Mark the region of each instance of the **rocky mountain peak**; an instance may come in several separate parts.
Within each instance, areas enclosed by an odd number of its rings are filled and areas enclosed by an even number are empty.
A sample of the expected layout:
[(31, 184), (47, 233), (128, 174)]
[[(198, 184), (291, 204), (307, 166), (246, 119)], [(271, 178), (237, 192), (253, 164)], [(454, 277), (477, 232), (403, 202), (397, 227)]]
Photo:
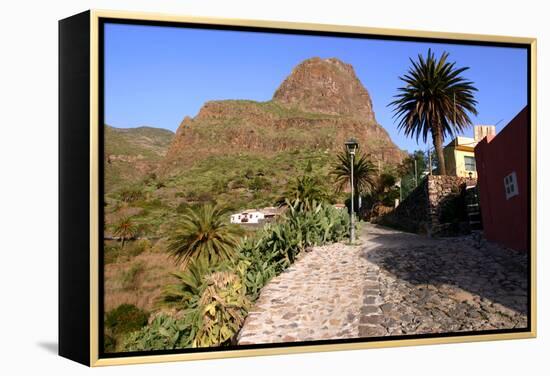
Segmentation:
[(353, 67), (336, 58), (323, 59), (315, 56), (300, 63), (281, 84), (270, 101), (260, 102), (245, 99), (215, 100), (206, 102), (194, 118), (186, 117), (181, 123), (161, 166), (160, 173), (178, 173), (199, 162), (215, 156), (247, 155), (253, 158), (267, 158), (297, 151), (322, 151), (326, 153), (340, 151), (348, 138), (355, 137), (359, 142), (364, 153), (371, 154), (385, 163), (394, 165), (400, 163), (404, 156), (381, 125), (376, 122), (370, 95), (356, 75)]
[(297, 65), (274, 93), (273, 100), (287, 107), (296, 107), (303, 111), (333, 115), (340, 115), (349, 116), (367, 121), (375, 122), (371, 99), (369, 94), (356, 75), (352, 66), (336, 58), (323, 59), (315, 57), (306, 60)]

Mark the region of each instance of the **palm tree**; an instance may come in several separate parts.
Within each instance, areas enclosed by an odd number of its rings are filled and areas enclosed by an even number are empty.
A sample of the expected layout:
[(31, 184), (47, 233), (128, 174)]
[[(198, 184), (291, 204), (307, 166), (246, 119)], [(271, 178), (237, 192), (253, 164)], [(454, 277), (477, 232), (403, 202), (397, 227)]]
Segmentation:
[(177, 281), (178, 283), (167, 285), (163, 288), (161, 296), (159, 300), (160, 305), (180, 307), (186, 307), (193, 303), (193, 299), (200, 295), (204, 287), (204, 277), (209, 273), (209, 267), (205, 259), (199, 258), (200, 259), (195, 259), (190, 262), (187, 269), (183, 271), (178, 271), (171, 274)]
[[(353, 169), (354, 191), (358, 193), (371, 191), (375, 187), (376, 183), (377, 170), (374, 165), (365, 154), (359, 154), (354, 157), (353, 162), (354, 164)], [(337, 161), (334, 165), (331, 174), (335, 177), (336, 188), (337, 192), (341, 192), (350, 185), (351, 173), (351, 156), (345, 149), (337, 155)]]
[(329, 196), (322, 181), (319, 179), (309, 175), (305, 175), (296, 178), (289, 183), (286, 190), (276, 203), (279, 205), (286, 205), (287, 202), (294, 202), (297, 200), (301, 202), (312, 202), (314, 201), (319, 202), (328, 201)]
[(395, 192), (396, 177), (390, 173), (382, 173), (378, 178), (375, 186), (370, 193), (370, 197), (372, 201), (372, 210), (376, 205), (383, 204), (387, 204), (388, 199), (391, 204), (393, 200), (391, 194), (393, 190)]
[(208, 204), (195, 208), (189, 208), (182, 216), (178, 231), (171, 237), (167, 249), (167, 250), (184, 269), (192, 259), (203, 258), (208, 264), (213, 264), (219, 261), (232, 259), (236, 252), (235, 250), (239, 242), (240, 236), (243, 232), (241, 228), (226, 222), (227, 209)]
[(135, 224), (130, 217), (122, 217), (118, 222), (114, 224), (112, 229), (114, 237), (119, 237), (121, 241), (121, 247), (123, 250), (126, 239), (127, 240), (133, 239), (138, 233), (138, 228)]
[(460, 75), (469, 67), (455, 68), (455, 62), (447, 62), (449, 54), (445, 51), (438, 60), (429, 48), (426, 60), (421, 54), (416, 62), (410, 59), (412, 66), (405, 75), (398, 78), (406, 84), (398, 89), (399, 93), (395, 96), (395, 100), (388, 105), (393, 107), (394, 118), (398, 119), (398, 128), (404, 130), (405, 136), (415, 136), (417, 141), (421, 135), (425, 143), (430, 132), (439, 162), (439, 170), (441, 175), (446, 175), (446, 170), (442, 144), (446, 136), (460, 132), (472, 124), (468, 112), (477, 116), (476, 103), (473, 93), (477, 91), (472, 82), (465, 79)]

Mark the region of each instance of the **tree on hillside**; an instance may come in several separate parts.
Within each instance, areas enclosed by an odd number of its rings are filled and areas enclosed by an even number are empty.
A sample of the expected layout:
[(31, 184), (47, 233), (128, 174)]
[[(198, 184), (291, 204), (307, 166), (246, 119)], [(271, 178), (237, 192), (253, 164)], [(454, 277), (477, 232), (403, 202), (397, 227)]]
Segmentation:
[(364, 209), (360, 212), (367, 217), (372, 217), (377, 211), (377, 207), (381, 206), (388, 207), (393, 207), (395, 199), (399, 199), (399, 188), (396, 186), (397, 178), (393, 171), (386, 171), (375, 177), (375, 183), (369, 193), (363, 196)]
[(398, 121), (398, 128), (404, 130), (405, 135), (419, 139), (420, 135), (425, 143), (429, 134), (431, 134), (439, 163), (439, 170), (441, 175), (446, 175), (446, 170), (443, 149), (443, 142), (445, 137), (462, 131), (472, 124), (469, 114), (477, 115), (476, 102), (473, 92), (477, 91), (472, 82), (467, 80), (460, 75), (470, 67), (455, 68), (456, 63), (447, 61), (449, 54), (445, 51), (438, 60), (430, 49), (426, 58), (419, 54), (416, 61), (409, 59), (412, 66), (407, 73), (399, 78), (405, 85), (398, 89), (398, 93), (389, 105), (393, 108), (394, 116)]
[(112, 226), (113, 235), (121, 240), (121, 248), (123, 249), (126, 241), (134, 238), (137, 234), (139, 229), (138, 228), (131, 218), (127, 217), (122, 218)]
[[(421, 182), (425, 175), (429, 173), (429, 159), (427, 153), (421, 150), (417, 150), (408, 155), (397, 168), (397, 173), (399, 177), (402, 191), (402, 199), (405, 199), (416, 187)], [(436, 166), (435, 161), (432, 161), (432, 171)], [(415, 160), (416, 162), (416, 172), (415, 169)]]
[[(378, 170), (365, 154), (357, 154), (354, 158), (354, 166), (353, 171), (354, 179), (354, 190), (358, 196), (362, 193), (370, 192), (375, 187), (377, 178)], [(337, 192), (341, 192), (345, 189), (350, 187), (351, 169), (351, 156), (345, 149), (337, 155), (337, 160), (334, 164), (331, 173), (335, 180)]]
[(329, 196), (324, 184), (320, 179), (309, 175), (304, 175), (289, 182), (285, 191), (277, 201), (277, 205), (285, 205), (289, 202), (294, 202), (298, 200), (301, 202), (308, 202), (310, 203), (314, 201), (319, 202), (328, 201)]
[(177, 263), (184, 269), (191, 260), (201, 258), (207, 263), (212, 264), (225, 260), (230, 260), (235, 254), (236, 247), (243, 232), (241, 228), (226, 222), (227, 210), (216, 205), (207, 204), (194, 208), (190, 208), (185, 211), (181, 218), (178, 229), (174, 235), (170, 238), (167, 248), (168, 252), (175, 258)]

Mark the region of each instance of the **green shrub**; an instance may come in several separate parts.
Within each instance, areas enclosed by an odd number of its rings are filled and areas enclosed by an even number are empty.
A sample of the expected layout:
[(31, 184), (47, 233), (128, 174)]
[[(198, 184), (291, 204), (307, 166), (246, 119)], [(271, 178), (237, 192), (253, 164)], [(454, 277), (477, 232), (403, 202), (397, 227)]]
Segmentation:
[(144, 210), (148, 210), (148, 211), (152, 210), (156, 210), (164, 208), (165, 206), (161, 199), (157, 198), (146, 200), (145, 199), (141, 201), (138, 203)]
[(237, 274), (229, 271), (218, 271), (208, 275), (205, 279), (205, 288), (198, 300), (197, 305), (190, 313), (188, 317), (191, 325), (192, 333), (195, 333), (192, 344), (193, 347), (205, 347), (218, 346), (230, 344), (238, 332), (245, 318), (250, 307), (250, 302), (246, 295), (246, 288)]
[(116, 340), (112, 335), (106, 333), (104, 336), (104, 351), (107, 352), (115, 352), (116, 350), (117, 341)]
[(171, 275), (176, 279), (176, 283), (167, 285), (163, 288), (159, 303), (162, 305), (182, 309), (186, 309), (191, 306), (194, 298), (202, 293), (204, 286), (204, 278), (210, 270), (207, 262), (204, 258), (197, 258), (192, 260), (184, 271), (175, 272)]
[(115, 336), (132, 332), (138, 330), (146, 325), (148, 320), (148, 314), (144, 311), (131, 304), (123, 304), (110, 311), (106, 315), (105, 324), (106, 328)]
[(252, 179), (254, 176), (255, 175), (253, 170), (249, 168), (245, 171), (245, 172), (244, 176), (248, 179)]
[(119, 195), (121, 201), (129, 203), (134, 202), (136, 201), (144, 198), (144, 194), (140, 187), (132, 187), (131, 188), (127, 188), (122, 190)]
[(252, 190), (253, 191), (259, 191), (264, 190), (270, 188), (271, 184), (269, 180), (262, 176), (256, 176), (250, 180), (247, 185), (248, 185), (248, 189)]
[(125, 351), (139, 351), (162, 350), (185, 348), (190, 347), (191, 343), (191, 326), (184, 320), (178, 320), (166, 315), (160, 315), (154, 319), (150, 325), (142, 328), (138, 331), (129, 334), (125, 339), (122, 346)]
[[(208, 266), (207, 260), (199, 258), (192, 262), (185, 271), (174, 273), (178, 281), (176, 284), (169, 285), (164, 288), (160, 304), (177, 308), (184, 313), (184, 319), (171, 323), (172, 328), (179, 328), (188, 338), (183, 342), (193, 347), (220, 346), (231, 342), (244, 321), (250, 305), (250, 301), (246, 295), (246, 287), (242, 280), (242, 274), (232, 270), (234, 266), (227, 263), (219, 263), (213, 266)], [(146, 338), (150, 342), (158, 339), (159, 335), (149, 331), (142, 331), (140, 341)], [(164, 347), (173, 344), (161, 342)], [(137, 338), (133, 338), (134, 346)], [(180, 342), (184, 340), (178, 337)]]
[(176, 208), (176, 212), (180, 214), (182, 214), (188, 211), (189, 210), (196, 210), (203, 204), (195, 203), (181, 202)]
[(156, 349), (221, 346), (232, 344), (247, 314), (252, 302), (258, 298), (262, 287), (291, 264), (300, 252), (308, 247), (343, 240), (347, 235), (350, 220), (347, 212), (335, 209), (329, 204), (297, 200), (293, 203), (289, 203), (289, 209), (279, 222), (267, 225), (252, 236), (243, 238), (238, 245), (236, 256), (229, 260), (222, 261), (201, 257), (193, 257), (185, 270), (173, 274), (177, 282), (165, 287), (159, 303), (176, 309), (183, 313), (183, 319), (175, 319), (161, 315), (149, 326), (131, 334), (124, 345), (127, 351), (140, 351)]
[(201, 202), (202, 203), (213, 203), (215, 200), (213, 194), (209, 192), (201, 192), (197, 197), (197, 201)]
[(246, 268), (243, 278), (247, 289), (247, 293), (252, 300), (258, 299), (260, 289), (274, 276), (278, 274), (292, 264), (300, 252), (309, 247), (340, 241), (348, 236), (349, 222), (349, 215), (344, 211), (335, 209), (331, 205), (307, 201), (303, 202), (296, 200), (293, 204), (289, 204), (288, 212), (278, 223), (265, 225), (253, 238), (245, 238), (240, 244), (239, 253)]
[(144, 271), (144, 262), (135, 262), (127, 271), (123, 272), (121, 281), (123, 290), (137, 290), (137, 279), (140, 274)]
[(211, 191), (216, 193), (219, 194), (224, 192), (227, 190), (228, 182), (223, 179), (217, 179), (213, 181), (211, 187)]
[(181, 202), (176, 208), (176, 212), (181, 214), (182, 213), (186, 212), (190, 207), (190, 205), (186, 202)]
[(246, 188), (247, 186), (247, 182), (246, 178), (240, 177), (235, 177), (230, 181), (228, 185), (229, 189), (233, 189)]
[(267, 284), (277, 273), (283, 269), (281, 264), (277, 259), (277, 252), (267, 248), (262, 238), (258, 239), (255, 237), (244, 239), (240, 247), (241, 267), (245, 268), (242, 274), (248, 295), (251, 301), (255, 301), (259, 296), (261, 288)]
[(187, 200), (192, 201), (198, 200), (197, 199), (198, 195), (199, 195), (196, 191), (192, 190), (188, 192), (187, 192), (185, 196)]
[(120, 255), (122, 250), (121, 249), (120, 245), (116, 244), (117, 245), (112, 245), (104, 244), (103, 261), (105, 265), (108, 264), (117, 262), (118, 258)]
[(153, 173), (148, 173), (143, 180), (143, 184), (146, 185), (153, 184), (157, 180), (157, 176), (156, 173), (152, 172)]
[(128, 247), (126, 252), (128, 256), (133, 257), (135, 257), (141, 254), (151, 248), (151, 242), (147, 239), (141, 239), (130, 243), (132, 244)]

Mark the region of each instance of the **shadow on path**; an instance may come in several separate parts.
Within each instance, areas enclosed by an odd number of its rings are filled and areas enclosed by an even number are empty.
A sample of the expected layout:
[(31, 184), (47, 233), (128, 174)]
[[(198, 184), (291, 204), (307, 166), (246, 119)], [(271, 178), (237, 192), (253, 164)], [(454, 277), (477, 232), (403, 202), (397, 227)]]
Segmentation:
[(473, 240), (469, 237), (434, 239), (370, 225), (365, 230), (363, 234), (367, 246), (363, 257), (400, 279), (415, 285), (432, 285), (437, 287), (445, 284), (457, 287), (523, 314), (527, 313), (528, 301), (527, 284), (528, 278), (527, 258), (525, 254), (501, 248), (492, 244), (485, 243), (477, 249)]

